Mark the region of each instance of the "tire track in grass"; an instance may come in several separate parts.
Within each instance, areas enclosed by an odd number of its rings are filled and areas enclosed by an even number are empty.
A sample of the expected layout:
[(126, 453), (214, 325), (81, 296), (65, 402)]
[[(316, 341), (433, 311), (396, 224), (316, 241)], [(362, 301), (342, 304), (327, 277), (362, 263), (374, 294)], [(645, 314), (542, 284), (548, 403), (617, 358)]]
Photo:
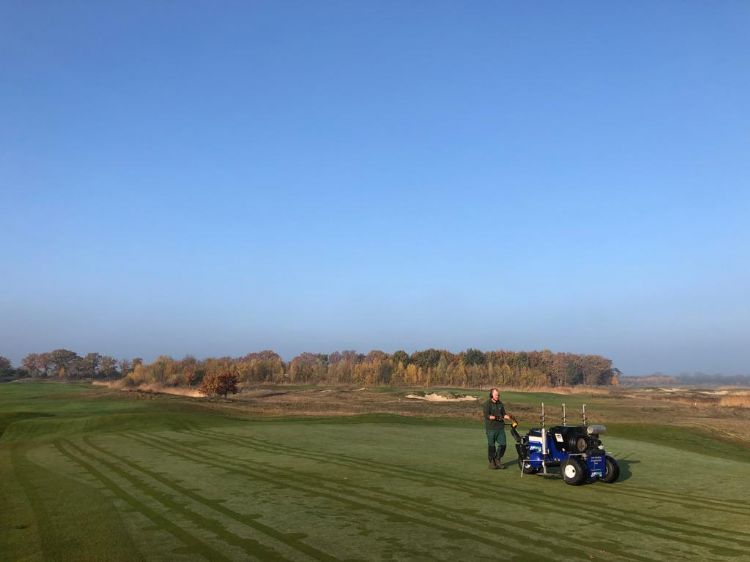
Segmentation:
[(173, 498), (110, 462), (101, 459), (71, 442), (66, 439), (65, 443), (79, 454), (99, 463), (129, 482), (136, 488), (160, 503), (167, 509), (178, 513), (202, 529), (208, 530), (228, 544), (235, 546), (243, 550), (246, 555), (262, 560), (291, 561), (273, 549), (251, 538), (241, 537), (228, 530), (217, 521), (207, 518), (195, 511), (179, 504)]
[(599, 487), (596, 491), (596, 493), (613, 496), (625, 496), (640, 499), (655, 500), (675, 506), (691, 509), (697, 509), (710, 511), (743, 517), (750, 518), (750, 511), (746, 511), (739, 509), (729, 509), (721, 507), (717, 507), (702, 503), (703, 500), (695, 500), (691, 498), (665, 497), (653, 492), (640, 492), (640, 490), (623, 490), (610, 487), (606, 488)]
[[(457, 520), (437, 514), (431, 517), (445, 521), (445, 523), (421, 520), (432, 516), (423, 514), (424, 505), (422, 510), (408, 509), (401, 506), (399, 501), (373, 499), (353, 491), (347, 491), (345, 495), (341, 495), (341, 481), (333, 489), (322, 485), (319, 477), (311, 478), (298, 472), (284, 471), (286, 476), (280, 475), (276, 466), (273, 474), (266, 473), (269, 467), (258, 463), (264, 472), (254, 471), (242, 466), (232, 466), (241, 463), (230, 457), (224, 457), (220, 463), (209, 460), (214, 453), (185, 447), (167, 439), (150, 435), (127, 433), (126, 437), (150, 447), (187, 460), (272, 484), (281, 488), (292, 490), (332, 500), (347, 506), (352, 510), (379, 513), (392, 521), (407, 522), (444, 532), (445, 536), (474, 541), (511, 551), (520, 556), (528, 556), (528, 546), (516, 539), (511, 538), (512, 544), (477, 534), (457, 529), (455, 525), (466, 525)], [(556, 552), (561, 547), (558, 543), (551, 547), (547, 547), (551, 554), (534, 556), (539, 560), (553, 560), (557, 558)], [(590, 559), (590, 553), (571, 547), (567, 552), (571, 552), (581, 559)], [(400, 513), (399, 510), (414, 513), (418, 515)], [(309, 484), (301, 484), (302, 480), (309, 481)], [(490, 531), (479, 531), (490, 535)]]
[(279, 531), (255, 520), (255, 516), (245, 514), (232, 510), (217, 502), (208, 499), (188, 489), (153, 471), (143, 467), (127, 458), (107, 450), (93, 443), (88, 435), (82, 438), (87, 446), (102, 454), (112, 458), (125, 465), (146, 475), (151, 478), (196, 502), (201, 504), (274, 539), (316, 560), (331, 561), (338, 559), (302, 542), (293, 535)]
[[(644, 490), (645, 496), (639, 496), (648, 499), (654, 499), (652, 495), (659, 495), (672, 498), (672, 503), (686, 507), (705, 509), (706, 503), (717, 504), (715, 511), (728, 513), (733, 515), (750, 516), (750, 507), (720, 500), (702, 497), (698, 498), (693, 497), (687, 498), (678, 494), (648, 488)], [(263, 439), (226, 433), (213, 430), (207, 430), (196, 428), (193, 432), (242, 439), (264, 444), (270, 447), (280, 447), (279, 445)], [(396, 465), (376, 461), (372, 461), (352, 456), (336, 453), (337, 457), (359, 463), (365, 462), (397, 470), (406, 470), (417, 473), (417, 471)], [(629, 495), (635, 496), (639, 491), (634, 490), (623, 490), (608, 486), (605, 493)], [(297, 447), (285, 446), (289, 449), (297, 451), (305, 456), (328, 456), (321, 453), (311, 452)], [(429, 473), (443, 478), (451, 478), (437, 473)], [(713, 505), (708, 507), (713, 510)], [(483, 484), (477, 481), (477, 485)], [(690, 506), (687, 502), (694, 504)], [(665, 499), (665, 504), (669, 501)]]
[[(746, 552), (733, 547), (739, 543), (750, 546), (750, 541), (739, 539), (736, 532), (719, 529), (710, 526), (676, 520), (645, 514), (639, 514), (640, 518), (650, 519), (664, 529), (681, 536), (666, 535), (655, 530), (651, 527), (644, 528), (642, 519), (616, 515), (589, 505), (587, 510), (598, 515), (588, 518), (592, 522), (599, 522), (603, 517), (614, 524), (623, 524), (623, 521), (632, 526), (623, 529), (646, 533), (657, 537), (712, 549), (727, 549), (737, 553)], [(287, 454), (303, 458), (321, 457), (322, 462), (336, 463), (356, 469), (423, 482), (425, 474), (448, 487), (477, 496), (476, 489), (454, 479), (434, 473), (419, 472), (403, 467), (394, 468), (393, 466), (346, 455), (331, 455), (331, 457), (343, 457), (356, 458), (357, 462), (332, 459), (326, 455), (310, 452), (294, 447), (278, 445), (254, 438), (231, 435), (220, 432), (207, 432), (197, 429), (193, 434), (218, 438), (220, 434), (225, 442), (232, 444), (243, 443), (262, 451), (265, 446), (266, 452)], [(528, 498), (522, 505), (532, 503), (549, 511), (556, 511), (562, 515), (569, 516), (569, 512), (560, 509), (536, 495), (506, 486), (498, 485), (498, 487), (524, 495)], [(717, 541), (719, 545), (698, 541), (695, 537), (697, 531), (702, 538)], [(368, 467), (367, 464), (386, 465), (381, 469)], [(485, 482), (477, 482), (477, 486), (485, 486)], [(699, 531), (686, 529), (691, 527), (698, 527)], [(729, 540), (732, 546), (726, 546)], [(724, 533), (726, 537), (716, 533)], [(507, 496), (504, 501), (510, 501)]]
[(229, 558), (200, 541), (168, 519), (147, 506), (121, 488), (113, 481), (89, 463), (79, 458), (65, 449), (60, 442), (53, 443), (58, 451), (68, 459), (82, 468), (89, 474), (101, 482), (108, 490), (135, 510), (143, 515), (159, 528), (164, 529), (179, 540), (193, 552), (199, 554), (210, 561), (219, 561), (232, 562)]
[[(703, 509), (707, 507), (712, 510), (741, 516), (750, 517), (750, 508), (739, 500), (733, 502), (702, 497), (698, 497), (691, 495), (690, 498), (686, 498), (678, 493), (673, 493), (642, 487), (637, 490), (607, 489), (607, 493), (612, 493), (642, 497), (649, 499), (659, 498), (663, 501), (688, 507), (695, 507)], [(696, 504), (691, 506), (686, 502)]]

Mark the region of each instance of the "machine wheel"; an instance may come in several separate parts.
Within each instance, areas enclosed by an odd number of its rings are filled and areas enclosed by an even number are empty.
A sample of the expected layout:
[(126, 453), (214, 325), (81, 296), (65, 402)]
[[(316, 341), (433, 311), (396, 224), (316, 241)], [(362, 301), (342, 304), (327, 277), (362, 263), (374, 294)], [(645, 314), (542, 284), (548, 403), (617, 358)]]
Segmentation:
[(565, 483), (571, 485), (580, 485), (586, 478), (586, 471), (580, 460), (574, 457), (570, 457), (561, 464), (561, 472)]
[(528, 460), (524, 461), (523, 459), (519, 457), (517, 462), (520, 469), (524, 474), (534, 474), (538, 472), (538, 469), (533, 467)]
[(615, 482), (618, 478), (620, 473), (619, 466), (617, 462), (612, 456), (606, 455), (605, 460), (605, 471), (603, 476), (601, 480), (606, 483), (611, 483)]

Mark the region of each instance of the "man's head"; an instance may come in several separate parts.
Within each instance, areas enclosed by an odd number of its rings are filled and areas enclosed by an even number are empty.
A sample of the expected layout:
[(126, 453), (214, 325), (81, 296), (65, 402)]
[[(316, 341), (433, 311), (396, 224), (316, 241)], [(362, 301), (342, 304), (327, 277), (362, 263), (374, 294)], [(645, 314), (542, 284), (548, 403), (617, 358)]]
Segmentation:
[(499, 390), (496, 388), (492, 388), (490, 392), (490, 396), (493, 401), (498, 401), (499, 399)]

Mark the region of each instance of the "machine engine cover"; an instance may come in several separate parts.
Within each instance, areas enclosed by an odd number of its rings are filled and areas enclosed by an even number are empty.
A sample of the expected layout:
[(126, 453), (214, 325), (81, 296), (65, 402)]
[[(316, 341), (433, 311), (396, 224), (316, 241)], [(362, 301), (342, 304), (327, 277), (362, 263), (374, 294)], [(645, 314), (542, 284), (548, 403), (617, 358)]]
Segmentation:
[(587, 426), (586, 431), (588, 435), (595, 435), (602, 434), (606, 432), (606, 426), (602, 425), (589, 425), (591, 426)]

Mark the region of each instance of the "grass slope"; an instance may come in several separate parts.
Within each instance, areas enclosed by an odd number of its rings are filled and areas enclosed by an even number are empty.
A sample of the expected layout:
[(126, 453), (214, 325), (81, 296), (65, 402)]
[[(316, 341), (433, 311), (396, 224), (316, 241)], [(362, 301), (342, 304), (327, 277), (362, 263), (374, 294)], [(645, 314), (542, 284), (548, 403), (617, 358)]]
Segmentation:
[[(569, 559), (585, 560), (747, 559), (750, 551), (750, 495), (744, 481), (750, 468), (747, 456), (730, 444), (672, 427), (620, 424), (604, 443), (621, 460), (622, 480), (614, 485), (565, 486), (559, 479), (520, 475), (519, 470), (487, 471), (482, 427), (459, 420), (372, 415), (343, 418), (242, 419), (193, 401), (175, 398), (138, 399), (88, 385), (0, 384), (0, 560), (289, 560), (456, 559), (501, 557), (520, 560)], [(539, 396), (505, 396), (506, 401), (534, 401)]]

